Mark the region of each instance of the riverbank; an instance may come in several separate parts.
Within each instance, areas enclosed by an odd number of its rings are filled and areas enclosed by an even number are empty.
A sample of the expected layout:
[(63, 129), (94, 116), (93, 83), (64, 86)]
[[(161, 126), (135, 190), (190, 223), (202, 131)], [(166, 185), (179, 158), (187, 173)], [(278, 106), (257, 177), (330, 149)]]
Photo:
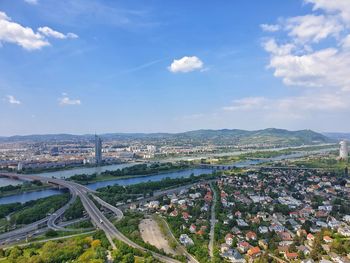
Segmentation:
[[(67, 171), (77, 169), (81, 169), (87, 168), (85, 169), (92, 168), (96, 168), (100, 167), (95, 165), (95, 164), (83, 164), (79, 165), (70, 165), (62, 167), (46, 168), (30, 169), (32, 168), (21, 170), (23, 171), (17, 171), (17, 173), (21, 174), (32, 175), (46, 173), (63, 171)], [(107, 166), (118, 165), (129, 164), (126, 162), (119, 162), (115, 163), (108, 163), (101, 165), (103, 166)]]
[(336, 146), (332, 144), (328, 145), (312, 146), (294, 148), (292, 147), (284, 149), (280, 149), (264, 151), (263, 150), (259, 151), (251, 152), (243, 152), (239, 155), (225, 156), (221, 156), (217, 158), (213, 157), (214, 159), (218, 159), (212, 164), (222, 165), (226, 165), (231, 164), (236, 162), (253, 161), (266, 162), (272, 159), (272, 160), (276, 158), (276, 160), (281, 159), (281, 157), (288, 159), (288, 157), (293, 157), (293, 155), (299, 155), (301, 156), (306, 155), (309, 153), (314, 153), (319, 152), (330, 151), (334, 150)]
[(103, 182), (110, 181), (128, 179), (135, 178), (150, 177), (160, 175), (177, 172), (180, 172), (195, 168), (195, 166), (189, 166), (188, 168), (178, 169), (171, 169), (164, 171), (156, 173), (145, 174), (127, 175), (123, 176), (103, 175), (99, 175), (95, 177), (97, 178), (88, 181), (72, 180), (73, 181), (80, 184), (86, 185), (99, 182)]
[[(167, 177), (172, 178), (178, 178), (182, 177), (186, 178), (192, 175), (197, 176), (203, 174), (211, 174), (213, 170), (209, 169), (187, 169), (183, 170), (174, 172), (168, 172), (160, 174), (152, 175), (138, 176), (134, 176), (127, 178), (121, 178), (115, 177), (110, 180), (101, 181), (87, 184), (87, 187), (93, 190), (104, 187), (108, 186), (112, 186), (116, 184), (124, 186), (152, 181), (159, 181)], [(49, 189), (44, 190), (35, 191), (28, 193), (23, 193), (9, 196), (0, 198), (0, 204), (8, 204), (18, 202), (23, 203), (30, 200), (35, 200), (39, 198), (47, 197), (53, 195), (62, 194), (65, 190)]]
[(10, 191), (7, 191), (3, 193), (0, 193), (0, 198), (4, 197), (8, 197), (10, 196), (22, 194), (34, 192), (46, 190), (52, 190), (58, 188), (50, 185), (45, 185), (43, 186), (36, 186), (30, 187), (23, 189), (18, 189)]

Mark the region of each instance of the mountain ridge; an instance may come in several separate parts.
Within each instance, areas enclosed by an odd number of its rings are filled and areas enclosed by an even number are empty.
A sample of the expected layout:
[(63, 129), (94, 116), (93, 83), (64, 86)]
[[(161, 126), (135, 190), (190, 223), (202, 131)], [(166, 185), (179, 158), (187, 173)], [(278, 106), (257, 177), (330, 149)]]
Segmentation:
[[(293, 145), (324, 143), (333, 142), (333, 140), (325, 135), (308, 129), (292, 131), (284, 129), (270, 128), (255, 130), (229, 129), (202, 129), (176, 133), (168, 133), (164, 132), (152, 133), (106, 133), (98, 135), (105, 140), (123, 140), (127, 141), (132, 140), (160, 140), (177, 141), (181, 142), (188, 141), (198, 143), (201, 141), (206, 141), (210, 143), (228, 144), (229, 143), (238, 144), (257, 143), (272, 143), (281, 144), (289, 142)], [(94, 134), (84, 134), (78, 135), (66, 133), (59, 133), (57, 134), (44, 134), (22, 135), (18, 135), (6, 137), (0, 137), (0, 142), (12, 142), (33, 141), (37, 142), (52, 141), (60, 141), (81, 140), (85, 141), (93, 139)]]

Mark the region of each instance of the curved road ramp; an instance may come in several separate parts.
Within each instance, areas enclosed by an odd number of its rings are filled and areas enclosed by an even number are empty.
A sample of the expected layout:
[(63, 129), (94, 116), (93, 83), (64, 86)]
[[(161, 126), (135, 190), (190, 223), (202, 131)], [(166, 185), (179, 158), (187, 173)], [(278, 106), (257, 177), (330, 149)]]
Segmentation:
[[(78, 196), (83, 204), (85, 210), (89, 216), (92, 223), (104, 232), (113, 249), (117, 249), (113, 240), (114, 239), (120, 240), (130, 246), (145, 252), (150, 252), (154, 257), (163, 262), (170, 263), (180, 263), (179, 261), (163, 255), (156, 253), (144, 248), (127, 238), (119, 231), (116, 228), (105, 216), (98, 208), (93, 201), (89, 198), (89, 194), (101, 205), (115, 213), (120, 220), (123, 216), (122, 211), (106, 202), (94, 195), (95, 191), (77, 183), (63, 180), (62, 179), (48, 178), (39, 176), (27, 175), (21, 175), (13, 173), (0, 173), (0, 176), (18, 180), (35, 180), (64, 187), (70, 190), (72, 197), (69, 203)], [(69, 207), (68, 203), (47, 219), (47, 223), (50, 219), (50, 226), (55, 227), (55, 222), (64, 212)], [(21, 231), (19, 229), (15, 231)]]

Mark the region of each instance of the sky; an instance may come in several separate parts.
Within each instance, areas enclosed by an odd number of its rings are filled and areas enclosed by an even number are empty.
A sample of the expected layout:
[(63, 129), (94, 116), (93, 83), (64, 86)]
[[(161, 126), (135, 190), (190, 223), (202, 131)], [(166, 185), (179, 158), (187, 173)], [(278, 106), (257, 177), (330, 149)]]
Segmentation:
[(178, 132), (199, 129), (213, 129), (232, 128), (253, 130), (271, 127), (294, 130), (307, 129), (318, 131), (350, 132), (350, 0), (224, 0), (220, 1), (192, 0), (165, 1), (161, 0), (120, 1), (110, 0), (0, 0), (0, 136), (31, 134), (64, 133), (83, 134), (87, 133), (138, 132)]

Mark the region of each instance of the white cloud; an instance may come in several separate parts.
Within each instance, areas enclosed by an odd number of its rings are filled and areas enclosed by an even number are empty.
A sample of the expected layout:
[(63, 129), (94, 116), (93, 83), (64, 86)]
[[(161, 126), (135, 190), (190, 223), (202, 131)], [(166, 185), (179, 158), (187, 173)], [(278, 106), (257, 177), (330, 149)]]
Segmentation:
[(282, 45), (278, 45), (275, 40), (276, 39), (270, 39), (263, 43), (265, 50), (275, 55), (277, 55), (281, 56), (290, 54), (291, 52), (295, 47), (295, 45), (289, 43), (287, 44)]
[(18, 23), (12, 22), (10, 18), (5, 13), (0, 11), (0, 42), (7, 42), (17, 44), (25, 49), (30, 50), (40, 49), (43, 47), (50, 45), (48, 41), (39, 33), (35, 33), (32, 29), (28, 27), (24, 27)]
[(76, 34), (72, 33), (64, 34), (60, 32), (54, 30), (46, 26), (44, 27), (39, 27), (38, 30), (41, 34), (47, 37), (51, 37), (59, 39), (75, 38), (79, 38), (78, 37)]
[(38, 4), (38, 0), (24, 0), (25, 2), (29, 4), (34, 5)]
[(260, 26), (263, 31), (268, 32), (275, 32), (280, 30), (280, 25), (274, 24), (261, 24)]
[(263, 97), (248, 97), (234, 100), (231, 105), (222, 108), (223, 111), (228, 112), (235, 112), (236, 114), (243, 115), (247, 114), (248, 112), (257, 116), (261, 116), (268, 119), (276, 118), (293, 119), (307, 119), (316, 114), (333, 112), (334, 113), (343, 112), (349, 110), (350, 106), (348, 102), (350, 96), (342, 94), (334, 95), (326, 94), (322, 94), (315, 96), (311, 94), (307, 94), (307, 95), (276, 98), (275, 99)]
[(289, 18), (285, 27), (285, 30), (289, 31), (289, 36), (291, 36), (295, 41), (299, 41), (303, 43), (308, 42), (306, 41), (318, 42), (330, 36), (337, 36), (345, 27), (340, 23), (336, 17), (320, 15), (304, 15), (306, 16), (301, 16)]
[(6, 13), (0, 11), (0, 42), (6, 42), (16, 44), (27, 50), (37, 50), (50, 45), (50, 44), (46, 37), (52, 37), (60, 39), (73, 38), (79, 37), (73, 33), (64, 34), (54, 30), (48, 27), (39, 27), (38, 32), (34, 32), (32, 28), (23, 26), (18, 23), (12, 21), (11, 18), (6, 15)]
[(286, 85), (294, 85), (308, 87), (333, 88), (350, 91), (350, 81), (349, 77), (350, 71), (350, 52), (346, 52), (340, 51), (334, 48), (327, 48), (329, 49), (324, 49), (300, 56), (291, 54), (281, 56), (275, 55), (271, 57), (269, 67), (274, 69), (274, 76), (281, 78)]
[[(260, 24), (261, 30), (273, 33), (263, 40), (263, 47), (270, 56), (267, 68), (273, 70), (274, 76), (283, 80), (283, 84), (299, 87), (293, 91), (296, 95), (277, 97), (245, 97), (235, 100), (230, 104), (221, 108), (220, 115), (221, 122), (239, 123), (251, 127), (265, 127), (274, 126), (294, 128), (301, 128), (310, 127), (323, 130), (336, 127), (342, 129), (349, 126), (342, 120), (350, 114), (350, 54), (350, 5), (349, 0), (304, 0), (305, 2), (313, 4), (313, 10), (310, 14), (288, 18), (278, 18), (278, 23), (274, 25)], [(201, 121), (206, 121), (204, 116)], [(276, 30), (279, 34), (273, 34)]]
[(66, 37), (69, 38), (74, 39), (79, 37), (77, 34), (69, 32), (69, 33), (66, 34)]
[(350, 49), (350, 34), (349, 34), (342, 40), (341, 44), (344, 49)]
[(71, 99), (67, 96), (63, 97), (58, 99), (59, 103), (59, 105), (63, 106), (70, 105), (81, 105), (81, 100), (77, 99)]
[(313, 4), (313, 9), (316, 10), (322, 10), (328, 13), (333, 14), (337, 14), (345, 21), (349, 22), (350, 20), (350, 5), (348, 0), (303, 0), (307, 3)]
[(194, 56), (188, 57), (189, 56), (185, 56), (182, 58), (177, 60), (173, 60), (172, 64), (168, 67), (169, 71), (173, 72), (174, 73), (180, 72), (185, 73), (193, 71), (202, 69), (203, 67), (203, 63), (198, 57)]
[(263, 47), (270, 55), (270, 61), (268, 67), (274, 71), (274, 76), (283, 80), (284, 84), (293, 86), (306, 87), (315, 87), (319, 88), (321, 94), (328, 92), (335, 93), (337, 92), (350, 91), (350, 49), (350, 27), (346, 19), (350, 13), (350, 5), (349, 0), (305, 0), (305, 2), (313, 4), (313, 10), (317, 10), (317, 14), (312, 13), (302, 16), (293, 17), (285, 19), (279, 19), (279, 24), (285, 34), (280, 34), (276, 37), (268, 40), (263, 43)]
[(232, 105), (224, 107), (223, 106), (223, 110), (228, 111), (233, 111), (252, 110), (257, 109), (266, 108), (268, 103), (266, 102), (268, 101), (266, 98), (262, 97), (245, 97), (247, 98), (238, 99), (233, 101)]
[(13, 104), (15, 104), (18, 105), (22, 103), (18, 100), (12, 95), (8, 95), (6, 96), (8, 103)]

